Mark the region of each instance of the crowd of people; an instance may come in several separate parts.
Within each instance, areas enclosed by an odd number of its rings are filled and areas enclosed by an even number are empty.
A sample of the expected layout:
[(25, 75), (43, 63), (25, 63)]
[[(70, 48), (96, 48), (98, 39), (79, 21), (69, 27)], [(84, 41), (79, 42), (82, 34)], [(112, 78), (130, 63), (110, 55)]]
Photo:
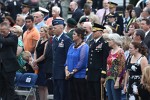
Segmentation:
[[(37, 82), (40, 100), (47, 100), (47, 96), (49, 93), (54, 94), (54, 100), (122, 100), (122, 91), (124, 92), (126, 100), (150, 100), (150, 82), (149, 78), (150, 72), (150, 49), (150, 0), (146, 2), (146, 6), (142, 9), (129, 4), (125, 9), (125, 14), (119, 14), (116, 10), (118, 4), (107, 0), (85, 0), (79, 2), (85, 1), (82, 10), (78, 0), (70, 1), (68, 5), (64, 6), (66, 1), (53, 0), (47, 3), (47, 7), (42, 9), (38, 8), (32, 4), (30, 0), (25, 0), (21, 2), (17, 0), (12, 0), (5, 3), (0, 0), (0, 99), (5, 100), (18, 100), (14, 90), (14, 80), (16, 72), (23, 73), (34, 73), (38, 75)], [(66, 12), (69, 6), (72, 15), (68, 19), (68, 12)], [(94, 5), (98, 5), (103, 4), (102, 9)], [(31, 9), (35, 7), (35, 11)]]

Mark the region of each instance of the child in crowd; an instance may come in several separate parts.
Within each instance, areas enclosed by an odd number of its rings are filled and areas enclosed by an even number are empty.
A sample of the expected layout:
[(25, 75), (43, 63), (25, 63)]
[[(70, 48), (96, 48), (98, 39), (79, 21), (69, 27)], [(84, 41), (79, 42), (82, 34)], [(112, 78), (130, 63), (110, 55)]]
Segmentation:
[(149, 66), (145, 68), (144, 68), (142, 77), (141, 82), (141, 83), (138, 87), (138, 93), (141, 98), (141, 100), (150, 100), (150, 77), (149, 79), (150, 73), (150, 66)]
[(33, 73), (37, 74), (38, 72), (38, 67), (37, 66), (33, 66), (32, 61), (33, 63), (33, 59), (31, 53), (28, 51), (24, 51), (22, 54), (23, 61), (24, 59), (26, 62), (25, 66), (22, 68), (25, 70), (25, 74), (26, 72), (29, 73)]

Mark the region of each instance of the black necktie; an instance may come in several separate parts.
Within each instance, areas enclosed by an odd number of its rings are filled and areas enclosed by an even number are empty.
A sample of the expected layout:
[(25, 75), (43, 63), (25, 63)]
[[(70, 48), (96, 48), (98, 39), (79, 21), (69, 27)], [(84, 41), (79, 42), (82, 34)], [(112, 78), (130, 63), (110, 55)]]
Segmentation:
[(2, 47), (2, 43), (0, 43), (0, 50)]
[(125, 20), (125, 24), (129, 23), (128, 22), (126, 17)]
[(102, 18), (101, 25), (103, 25), (106, 14), (106, 8)]

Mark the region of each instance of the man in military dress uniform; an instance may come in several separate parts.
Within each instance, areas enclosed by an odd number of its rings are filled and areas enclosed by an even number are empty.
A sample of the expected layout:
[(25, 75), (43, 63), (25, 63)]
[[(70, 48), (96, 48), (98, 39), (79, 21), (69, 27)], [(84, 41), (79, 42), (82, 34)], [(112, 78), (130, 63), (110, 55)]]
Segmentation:
[[(118, 4), (113, 2), (107, 2), (109, 3), (109, 7), (110, 13), (114, 13), (114, 14), (116, 17), (116, 23), (119, 24), (120, 28), (120, 32), (122, 32), (118, 34), (123, 35), (123, 19), (121, 15), (119, 15), (116, 11), (116, 7), (117, 9)], [(107, 20), (107, 15), (105, 21), (106, 23), (108, 19)]]
[(114, 33), (118, 33), (119, 35), (123, 35), (121, 34), (120, 25), (116, 23), (116, 17), (114, 13), (110, 13), (106, 16), (108, 17), (108, 22), (105, 24), (108, 25), (112, 28), (113, 32)]
[(105, 79), (106, 73), (107, 58), (109, 54), (109, 50), (108, 43), (104, 40), (102, 36), (103, 32), (103, 28), (104, 29), (106, 28), (98, 24), (94, 23), (94, 25), (92, 29), (93, 33), (93, 40), (91, 40), (89, 46), (90, 46), (89, 50), (88, 67), (87, 66), (88, 70), (87, 75), (88, 91), (89, 94), (88, 95), (89, 100), (101, 100), (101, 84), (103, 84)]
[(67, 88), (66, 84), (67, 86), (65, 79), (65, 67), (64, 65), (66, 61), (66, 58), (68, 50), (72, 42), (70, 38), (64, 33), (63, 34), (64, 26), (64, 21), (61, 19), (54, 19), (52, 22), (53, 28), (53, 32), (55, 36), (52, 41), (52, 45), (53, 61), (53, 66), (52, 70), (54, 85), (54, 100), (68, 100), (67, 97), (68, 92), (67, 91), (66, 86)]
[(77, 21), (76, 23), (75, 19), (71, 18), (68, 18), (67, 21), (67, 23), (65, 31), (67, 36), (69, 36), (73, 41), (73, 34), (74, 30), (77, 26)]

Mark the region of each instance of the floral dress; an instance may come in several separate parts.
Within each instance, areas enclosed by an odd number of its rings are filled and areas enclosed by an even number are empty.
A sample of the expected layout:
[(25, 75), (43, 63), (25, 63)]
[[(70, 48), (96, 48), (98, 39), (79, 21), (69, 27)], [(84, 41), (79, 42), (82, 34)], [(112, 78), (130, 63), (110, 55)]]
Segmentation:
[(137, 63), (129, 63), (127, 67), (127, 69), (129, 73), (129, 82), (128, 89), (127, 98), (130, 100), (139, 100), (138, 96), (136, 92), (137, 92), (137, 88), (140, 83), (141, 78), (142, 74), (140, 62), (142, 58), (142, 56), (135, 62)]
[(113, 79), (115, 81), (117, 77), (121, 77), (120, 82), (121, 84), (124, 75), (125, 69), (125, 59), (124, 52), (122, 49), (120, 50), (114, 54), (111, 53), (111, 51), (107, 59), (107, 76), (106, 81), (110, 79)]

